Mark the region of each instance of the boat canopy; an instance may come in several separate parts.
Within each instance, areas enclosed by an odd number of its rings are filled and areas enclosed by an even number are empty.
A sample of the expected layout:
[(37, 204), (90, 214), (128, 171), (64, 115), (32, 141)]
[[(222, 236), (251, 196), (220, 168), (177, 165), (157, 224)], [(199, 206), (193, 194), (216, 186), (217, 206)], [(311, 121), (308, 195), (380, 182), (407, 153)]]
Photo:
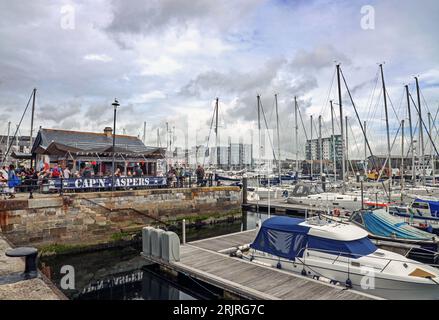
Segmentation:
[(420, 198), (416, 198), (413, 202), (413, 203), (417, 202), (418, 203), (427, 203), (429, 204), (430, 212), (431, 216), (435, 217), (439, 217), (439, 201), (435, 200), (425, 199)]
[[(405, 222), (402, 222), (398, 219), (394, 217), (383, 209), (376, 210), (368, 210), (357, 214), (361, 214), (363, 222), (363, 226), (372, 234), (378, 236), (393, 238), (416, 240), (431, 240), (433, 236), (430, 233), (423, 231), (411, 226)], [(353, 216), (354, 221), (358, 222), (358, 220)]]
[(357, 257), (367, 255), (377, 250), (374, 244), (366, 237), (361, 238), (348, 241), (331, 239), (312, 235), (309, 231), (314, 227), (306, 223), (304, 219), (285, 217), (273, 217), (264, 221), (254, 241), (250, 246), (253, 249), (291, 260), (295, 259), (295, 257), (302, 257), (304, 249), (312, 249), (323, 252), (349, 257)]

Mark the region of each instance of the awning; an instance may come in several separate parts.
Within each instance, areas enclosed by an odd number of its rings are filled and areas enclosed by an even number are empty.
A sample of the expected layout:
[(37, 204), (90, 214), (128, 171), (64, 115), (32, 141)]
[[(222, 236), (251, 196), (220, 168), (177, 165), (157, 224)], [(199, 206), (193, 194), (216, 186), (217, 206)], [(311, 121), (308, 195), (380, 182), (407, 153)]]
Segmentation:
[(32, 154), (28, 153), (19, 152), (13, 151), (11, 155), (14, 159), (28, 160), (32, 159)]

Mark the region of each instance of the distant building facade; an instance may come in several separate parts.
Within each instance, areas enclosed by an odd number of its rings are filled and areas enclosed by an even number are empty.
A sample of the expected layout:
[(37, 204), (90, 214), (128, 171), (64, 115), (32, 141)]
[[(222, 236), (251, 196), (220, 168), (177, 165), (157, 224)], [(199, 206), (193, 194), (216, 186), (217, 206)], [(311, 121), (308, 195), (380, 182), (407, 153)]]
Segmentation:
[[(331, 137), (321, 138), (322, 144), (322, 148), (319, 148), (319, 139), (309, 139), (306, 141), (305, 152), (306, 156), (306, 160), (321, 160), (319, 159), (334, 161), (334, 150), (333, 145), (335, 142), (335, 153), (336, 161), (342, 161), (342, 146), (341, 135), (329, 136)], [(322, 152), (322, 158), (320, 154), (321, 154)]]

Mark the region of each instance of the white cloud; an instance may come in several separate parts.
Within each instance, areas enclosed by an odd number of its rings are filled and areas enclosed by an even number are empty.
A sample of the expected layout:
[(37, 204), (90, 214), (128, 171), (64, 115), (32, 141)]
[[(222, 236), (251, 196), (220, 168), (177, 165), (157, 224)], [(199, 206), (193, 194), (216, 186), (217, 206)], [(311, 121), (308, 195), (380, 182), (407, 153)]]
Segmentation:
[(88, 54), (83, 57), (84, 60), (92, 61), (107, 62), (114, 60), (109, 56), (105, 54)]
[(148, 60), (144, 59), (140, 59), (137, 61), (141, 70), (141, 75), (170, 75), (182, 69), (182, 65), (175, 60), (169, 57), (161, 56), (161, 58)]

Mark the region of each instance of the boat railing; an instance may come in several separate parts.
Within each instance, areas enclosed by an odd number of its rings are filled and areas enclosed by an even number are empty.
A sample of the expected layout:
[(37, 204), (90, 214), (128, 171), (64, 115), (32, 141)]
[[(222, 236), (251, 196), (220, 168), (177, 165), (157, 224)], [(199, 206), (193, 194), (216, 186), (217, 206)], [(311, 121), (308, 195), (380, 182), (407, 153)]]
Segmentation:
[[(338, 251), (321, 249), (311, 248), (302, 248), (304, 249), (308, 249), (310, 250), (324, 253), (337, 255), (337, 257), (333, 259), (332, 264), (333, 264), (337, 261), (345, 263), (350, 263), (351, 256), (358, 258), (362, 257), (365, 255), (348, 252)], [(380, 257), (368, 255), (367, 258), (376, 259), (382, 261), (387, 261), (386, 265), (379, 272), (383, 272), (391, 262), (407, 263), (407, 261), (399, 259), (392, 258)], [(437, 252), (423, 248), (417, 248), (433, 254), (438, 254)], [(413, 260), (409, 262), (412, 264), (424, 265), (426, 263), (419, 262)], [(345, 256), (348, 260), (346, 261), (339, 260), (340, 256)], [(439, 268), (439, 264), (427, 264), (430, 266)]]
[[(296, 257), (301, 257), (305, 250), (310, 250), (319, 252), (324, 253), (338, 255), (334, 259), (330, 258), (320, 257), (328, 260), (332, 260), (331, 264), (335, 264), (336, 262), (343, 263), (350, 265), (351, 263), (352, 256), (359, 258), (365, 255), (349, 252), (339, 251), (320, 249), (305, 247), (303, 247), (297, 252)], [(379, 257), (368, 255), (367, 258), (377, 259), (381, 261), (387, 261), (387, 263), (381, 268), (379, 272), (381, 273), (389, 266), (391, 262), (407, 263), (407, 261), (399, 259), (391, 258)], [(276, 258), (278, 259), (268, 257), (264, 257), (264, 259), (276, 261), (280, 262), (283, 260), (280, 258)], [(417, 265), (425, 265), (425, 263), (419, 262), (413, 260), (409, 263)], [(433, 267), (439, 268), (439, 264), (427, 264)], [(342, 256), (344, 256), (348, 259), (345, 261), (338, 259)], [(427, 249), (422, 249), (436, 254), (438, 253)], [(288, 262), (290, 262), (293, 260), (289, 259)]]

